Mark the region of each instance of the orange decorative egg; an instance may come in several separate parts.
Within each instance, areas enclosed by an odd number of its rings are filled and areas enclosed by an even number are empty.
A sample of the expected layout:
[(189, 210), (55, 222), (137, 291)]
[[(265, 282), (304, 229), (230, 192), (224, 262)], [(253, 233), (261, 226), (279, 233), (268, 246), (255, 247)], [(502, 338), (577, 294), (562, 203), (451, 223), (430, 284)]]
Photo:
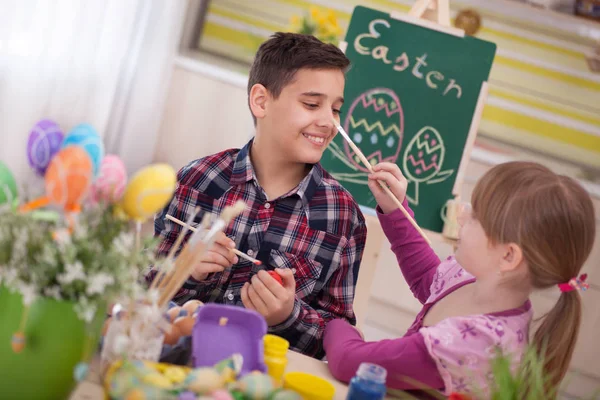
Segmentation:
[(173, 307), (167, 311), (167, 314), (169, 317), (170, 322), (174, 322), (175, 319), (177, 319), (182, 308), (178, 306), (174, 306), (176, 307)]
[(183, 336), (189, 336), (193, 333), (192, 332), (194, 326), (195, 320), (193, 317), (189, 316), (183, 316), (176, 319), (172, 325), (177, 326)]
[(23, 333), (21, 332), (17, 332), (12, 336), (11, 345), (12, 349), (15, 353), (19, 353), (24, 349), (25, 345), (25, 338)]
[(170, 325), (170, 327), (165, 331), (164, 335), (164, 343), (167, 344), (172, 345), (176, 344), (181, 336), (181, 332), (179, 328), (175, 325)]
[(91, 159), (83, 148), (76, 146), (70, 146), (63, 149), (53, 157), (49, 165), (45, 175), (46, 192), (48, 199), (52, 202), (65, 208), (73, 207), (79, 205), (86, 194), (92, 180), (93, 172), (93, 167)]
[(188, 315), (193, 315), (199, 307), (203, 305), (202, 301), (196, 300), (190, 300), (184, 304), (182, 308), (187, 311)]

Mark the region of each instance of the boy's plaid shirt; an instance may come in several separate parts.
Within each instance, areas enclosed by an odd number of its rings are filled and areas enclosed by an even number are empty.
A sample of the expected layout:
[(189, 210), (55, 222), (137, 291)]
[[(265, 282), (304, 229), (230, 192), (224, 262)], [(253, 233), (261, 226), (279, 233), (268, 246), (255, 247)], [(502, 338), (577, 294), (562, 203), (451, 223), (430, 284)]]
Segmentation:
[[(240, 293), (242, 286), (261, 268), (292, 268), (296, 282), (296, 299), (293, 311), (289, 318), (278, 326), (269, 327), (269, 331), (287, 339), (292, 349), (319, 358), (323, 357), (322, 336), (325, 325), (331, 319), (342, 318), (355, 323), (353, 308), (354, 291), (366, 239), (366, 224), (358, 205), (347, 191), (318, 164), (314, 165), (307, 177), (292, 192), (269, 202), (254, 174), (249, 154), (252, 141), (241, 149), (232, 149), (194, 161), (179, 171), (176, 192), (170, 204), (155, 218), (155, 234), (160, 236), (159, 255), (167, 255), (182, 228), (164, 217), (167, 213), (185, 222), (197, 206), (202, 207), (194, 223), (198, 224), (206, 211), (214, 217), (220, 214), (224, 207), (242, 199), (249, 207), (229, 225), (224, 233), (235, 241), (238, 249), (262, 261), (263, 266), (256, 266), (240, 257), (238, 264), (221, 273), (210, 274), (206, 281), (199, 282), (190, 278), (175, 297), (175, 301), (182, 303), (190, 299), (243, 306)], [(151, 280), (155, 273), (151, 270), (146, 279)]]

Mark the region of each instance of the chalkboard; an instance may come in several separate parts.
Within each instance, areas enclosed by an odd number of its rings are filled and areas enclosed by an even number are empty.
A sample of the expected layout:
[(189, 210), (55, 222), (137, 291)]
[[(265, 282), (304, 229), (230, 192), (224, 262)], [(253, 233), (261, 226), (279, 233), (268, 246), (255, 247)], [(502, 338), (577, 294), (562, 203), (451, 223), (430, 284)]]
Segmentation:
[[(346, 77), (345, 102), (340, 119), (342, 126), (372, 164), (384, 161), (397, 163), (409, 181), (407, 196), (420, 226), (441, 233), (443, 223), (439, 213), (447, 200), (453, 197), (452, 193), (482, 85), (488, 78), (496, 50), (496, 44), (466, 36), (459, 37), (392, 18), (389, 14), (359, 6), (354, 9), (346, 37), (346, 54), (352, 62)], [(373, 209), (376, 204), (367, 186), (367, 170), (341, 136), (337, 135), (322, 157), (322, 166), (350, 191), (360, 205)]]

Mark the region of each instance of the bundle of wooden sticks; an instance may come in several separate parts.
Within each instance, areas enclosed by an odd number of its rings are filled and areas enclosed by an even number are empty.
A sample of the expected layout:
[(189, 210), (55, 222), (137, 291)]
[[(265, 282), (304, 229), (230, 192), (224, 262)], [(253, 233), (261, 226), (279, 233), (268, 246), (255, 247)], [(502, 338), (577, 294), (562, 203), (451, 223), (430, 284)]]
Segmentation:
[(177, 258), (173, 261), (175, 254), (191, 227), (191, 224), (199, 212), (199, 208), (195, 209), (186, 222), (165, 260), (158, 268), (157, 272), (150, 287), (151, 290), (157, 290), (159, 294), (158, 301), (158, 307), (163, 308), (182, 286), (191, 274), (193, 268), (200, 260), (205, 253), (213, 244), (219, 231), (223, 231), (228, 224), (232, 220), (244, 210), (245, 206), (244, 202), (240, 201), (231, 206), (226, 207), (215, 222), (210, 227), (207, 213), (204, 217), (201, 224), (202, 229), (196, 229), (188, 241), (184, 246)]

